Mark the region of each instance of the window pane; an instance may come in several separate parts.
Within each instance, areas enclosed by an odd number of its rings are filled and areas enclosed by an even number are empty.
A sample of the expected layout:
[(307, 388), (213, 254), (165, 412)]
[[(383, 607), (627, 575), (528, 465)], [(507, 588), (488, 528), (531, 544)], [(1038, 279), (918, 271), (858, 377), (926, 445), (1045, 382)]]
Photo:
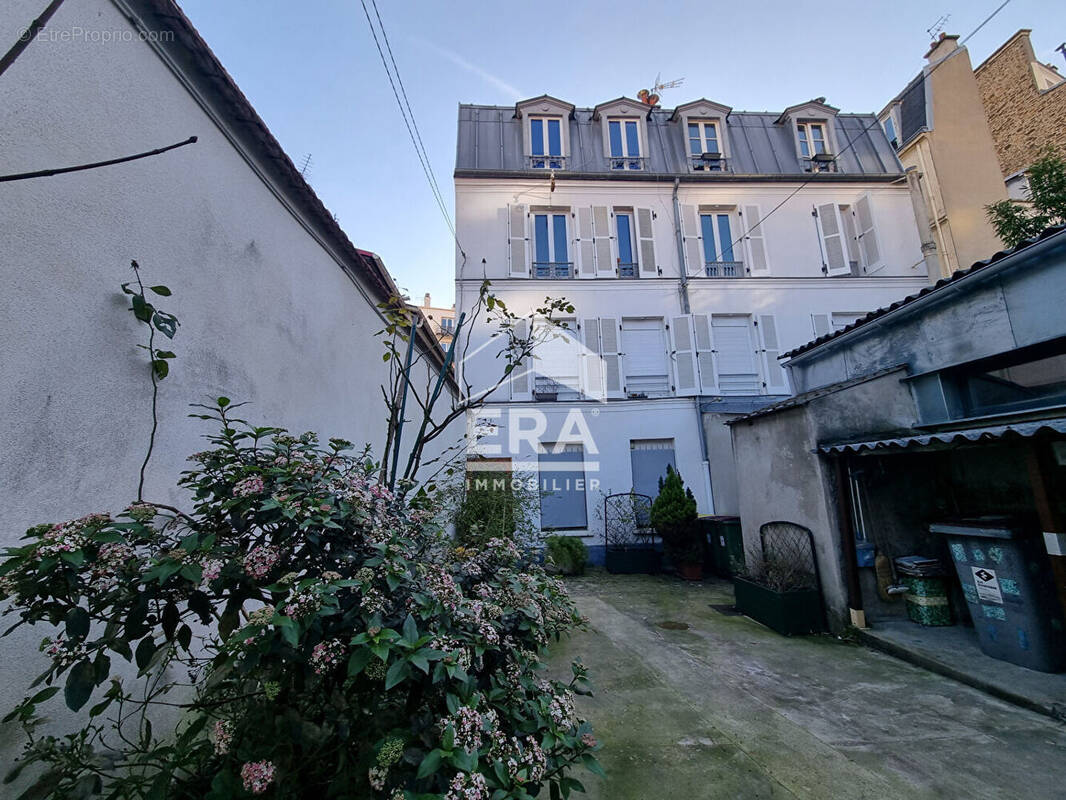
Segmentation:
[(568, 261), (567, 252), (567, 242), (566, 219), (565, 215), (553, 215), (554, 251), (554, 261), (564, 263)]
[(707, 263), (718, 261), (716, 250), (712, 215), (701, 215), (701, 225), (704, 247), (704, 258)]
[[(587, 527), (583, 458), (583, 452), (579, 448), (575, 452), (551, 453), (539, 454), (541, 523), (541, 529), (578, 529)], [(545, 445), (550, 449), (554, 449), (553, 445)]]
[(556, 119), (548, 120), (548, 155), (561, 155), (561, 142), (560, 121)]
[(707, 152), (719, 152), (717, 136), (717, 130), (716, 125), (712, 123), (708, 123), (705, 127), (707, 143)]
[(804, 157), (810, 157), (810, 151), (807, 137), (806, 126), (801, 125), (798, 129), (798, 133), (800, 145), (801, 153)]
[(897, 138), (894, 123), (891, 117), (887, 117), (884, 122), (884, 128), (887, 138), (895, 147)]
[(821, 125), (811, 125), (811, 135), (814, 151), (817, 155), (826, 152), (824, 137), (824, 131)]
[(968, 402), (970, 413), (984, 412), (1059, 404), (1066, 396), (1066, 355), (1060, 354), (967, 376)]
[(543, 142), (543, 120), (534, 118), (530, 120), (531, 152), (532, 155), (544, 155)]
[(548, 222), (547, 215), (539, 214), (535, 216), (535, 260), (538, 262), (550, 262), (548, 234)]
[(626, 121), (626, 138), (627, 150), (626, 155), (635, 157), (640, 155), (637, 123), (634, 121)]
[(618, 245), (619, 259), (622, 264), (630, 264), (634, 263), (631, 233), (631, 229), (630, 214), (616, 214), (618, 237)]
[(720, 213), (717, 217), (719, 235), (722, 251), (722, 261), (735, 261), (732, 246), (733, 241), (731, 236), (729, 215)]
[(676, 470), (676, 464), (672, 442), (667, 446), (652, 449), (636, 448), (640, 441), (633, 441), (631, 445), (631, 461), (634, 492), (647, 495), (654, 499), (659, 493), (658, 483), (660, 478), (665, 478), (667, 464)]
[(616, 121), (609, 121), (609, 135), (611, 156), (619, 156), (623, 155), (621, 132), (621, 124)]
[(690, 142), (690, 150), (691, 154), (696, 155), (701, 154), (702, 150), (702, 142), (700, 138), (693, 138), (689, 140)]

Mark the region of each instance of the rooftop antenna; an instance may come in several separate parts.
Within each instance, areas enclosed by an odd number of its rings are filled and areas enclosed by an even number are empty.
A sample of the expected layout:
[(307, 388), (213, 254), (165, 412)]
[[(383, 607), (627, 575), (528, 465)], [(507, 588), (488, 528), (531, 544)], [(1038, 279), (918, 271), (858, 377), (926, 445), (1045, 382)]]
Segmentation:
[(1066, 42), (1059, 45), (1056, 49), (1056, 51), (1061, 53), (1066, 60)]
[(302, 177), (308, 179), (311, 166), (312, 166), (312, 154), (308, 152), (303, 159), (299, 171)]
[(931, 39), (935, 40), (940, 32), (946, 27), (947, 23), (950, 18), (950, 14), (940, 16), (933, 25), (926, 29)]
[(654, 106), (658, 104), (661, 92), (667, 89), (678, 87), (684, 82), (683, 78), (662, 82), (661, 73), (656, 76), (651, 89), (641, 89), (637, 94), (638, 99), (647, 105)]

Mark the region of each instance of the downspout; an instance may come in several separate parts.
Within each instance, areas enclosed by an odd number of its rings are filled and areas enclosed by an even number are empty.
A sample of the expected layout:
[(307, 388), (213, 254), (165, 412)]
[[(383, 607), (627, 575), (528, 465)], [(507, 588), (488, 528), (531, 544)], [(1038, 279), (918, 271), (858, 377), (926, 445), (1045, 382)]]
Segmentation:
[(851, 497), (845, 455), (833, 459), (836, 479), (837, 508), (844, 563), (850, 621), (857, 628), (867, 628), (863, 607), (857, 560), (856, 544), (851, 503)]
[[(934, 214), (930, 221), (934, 227), (939, 249), (947, 258), (947, 246), (940, 222), (939, 217)], [(930, 174), (927, 168), (925, 158), (921, 148), (921, 141), (915, 143), (915, 148), (918, 158), (921, 175), (928, 177)], [(930, 202), (935, 212), (935, 200), (933, 196), (933, 188), (930, 186)], [(950, 275), (950, 269), (940, 276)], [(955, 254), (957, 263), (957, 252)]]
[(675, 176), (672, 197), (675, 227), (675, 237), (678, 251), (680, 280), (679, 291), (681, 301), (682, 313), (687, 315), (691, 313), (688, 291), (688, 281), (687, 268), (685, 262), (684, 244), (681, 226), (680, 206), (678, 196), (680, 179)]
[(918, 168), (912, 165), (904, 169), (914, 214), (921, 238), (921, 250), (925, 259), (930, 283), (934, 283), (942, 277), (936, 242), (935, 242), (927, 208), (921, 193)]

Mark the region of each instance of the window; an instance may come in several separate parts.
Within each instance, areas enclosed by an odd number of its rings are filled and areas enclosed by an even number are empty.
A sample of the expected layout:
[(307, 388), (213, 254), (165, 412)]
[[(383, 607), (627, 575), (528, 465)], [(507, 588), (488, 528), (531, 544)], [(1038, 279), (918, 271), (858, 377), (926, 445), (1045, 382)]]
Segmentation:
[(867, 312), (861, 312), (857, 313), (849, 312), (832, 312), (830, 319), (830, 323), (831, 327), (834, 332), (842, 330), (867, 315)]
[(562, 149), (562, 120), (555, 117), (531, 117), (529, 122), (530, 126), (530, 165), (534, 168), (562, 169), (565, 165)]
[(625, 393), (629, 396), (667, 396), (670, 390), (670, 370), (668, 362), (664, 327), (661, 319), (623, 319), (621, 326), (621, 340)]
[(895, 123), (890, 113), (883, 121), (883, 126), (886, 136), (894, 149), (899, 147)]
[(1066, 353), (1062, 352), (1035, 358), (1031, 355), (1011, 354), (980, 368), (967, 370), (961, 378), (962, 400), (967, 416), (974, 416), (1023, 410), (1066, 403)]
[(440, 326), (443, 331), (447, 333), (451, 333), (454, 329), (455, 320), (452, 318), (442, 318), (440, 321)]
[(729, 213), (705, 213), (700, 215), (701, 230), (703, 243), (705, 274), (709, 277), (743, 277), (743, 263), (736, 259), (733, 247), (732, 227)]
[(609, 166), (613, 170), (641, 170), (642, 166), (638, 120), (608, 120), (608, 132), (610, 152)]
[(712, 315), (712, 337), (717, 355), (718, 379), (719, 390), (722, 395), (759, 394), (761, 389), (760, 373), (751, 321), (747, 315)]
[(802, 122), (797, 124), (801, 155), (805, 158), (810, 158), (815, 155), (828, 153), (826, 144), (825, 129), (823, 123)]
[(570, 530), (587, 528), (586, 491), (583, 458), (583, 447), (579, 444), (544, 444), (546, 451), (539, 454), (539, 469), (541, 530)]
[(718, 123), (714, 121), (690, 121), (687, 126), (688, 130), (689, 151), (693, 170), (701, 171), (721, 171), (723, 167), (723, 157), (719, 142)]
[(674, 439), (649, 439), (647, 440), (631, 440), (632, 491), (655, 499), (659, 492), (658, 480), (666, 475), (667, 465), (676, 470)]
[(573, 274), (572, 263), (568, 257), (567, 213), (536, 213), (533, 218), (534, 226), (534, 278), (570, 278)]
[(575, 320), (558, 320), (566, 324), (565, 328), (554, 325), (538, 324), (537, 330), (540, 343), (536, 350), (532, 368), (534, 373), (534, 399), (541, 401), (548, 400), (576, 400), (581, 398), (580, 381), (580, 344), (577, 337)]
[(618, 276), (625, 278), (636, 278), (638, 267), (634, 246), (633, 218), (631, 210), (624, 210), (615, 212), (618, 253)]

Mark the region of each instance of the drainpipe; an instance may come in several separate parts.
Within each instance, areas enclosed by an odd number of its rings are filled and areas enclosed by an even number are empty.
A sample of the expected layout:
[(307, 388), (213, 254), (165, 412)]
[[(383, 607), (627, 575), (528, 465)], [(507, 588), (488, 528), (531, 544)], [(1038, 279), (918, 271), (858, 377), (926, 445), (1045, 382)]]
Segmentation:
[(906, 178), (914, 213), (921, 239), (921, 250), (925, 259), (930, 283), (934, 283), (942, 277), (938, 254), (928, 213), (919, 184), (919, 172), (917, 166), (910, 166), (905, 169)]
[(681, 219), (678, 195), (679, 187), (679, 178), (675, 177), (672, 198), (675, 227), (675, 237), (678, 251), (680, 280), (679, 291), (682, 309), (682, 313), (687, 315), (691, 313), (688, 291), (688, 276), (685, 262), (684, 243), (681, 228)]
[(863, 607), (859, 577), (851, 501), (845, 456), (833, 458), (836, 477), (837, 508), (844, 561), (848, 604), (851, 624), (858, 628), (867, 628)]

